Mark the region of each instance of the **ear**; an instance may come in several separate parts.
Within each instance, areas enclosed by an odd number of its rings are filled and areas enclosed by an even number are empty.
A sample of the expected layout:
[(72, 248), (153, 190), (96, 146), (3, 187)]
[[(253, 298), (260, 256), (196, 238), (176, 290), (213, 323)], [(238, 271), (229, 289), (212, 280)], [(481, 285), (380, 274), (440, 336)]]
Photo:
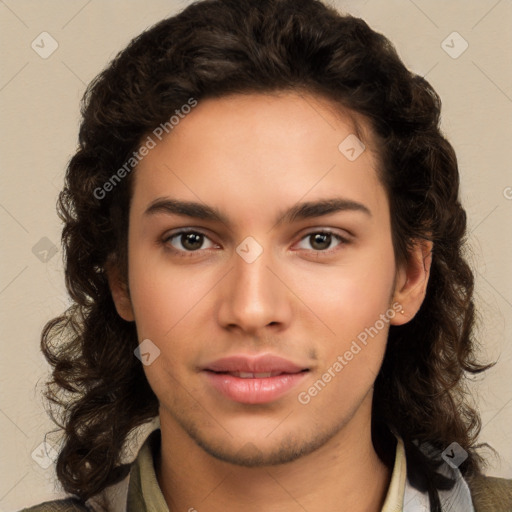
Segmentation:
[(401, 311), (390, 320), (391, 325), (401, 325), (406, 323), (414, 317), (420, 308), (426, 295), (426, 291), (429, 278), (432, 259), (433, 242), (425, 240), (418, 240), (409, 255), (406, 263), (399, 268), (395, 281), (394, 302), (398, 302), (401, 306)]
[(113, 300), (117, 311), (120, 317), (127, 321), (134, 321), (135, 319), (127, 284), (120, 276), (119, 267), (110, 259), (105, 266), (105, 270)]

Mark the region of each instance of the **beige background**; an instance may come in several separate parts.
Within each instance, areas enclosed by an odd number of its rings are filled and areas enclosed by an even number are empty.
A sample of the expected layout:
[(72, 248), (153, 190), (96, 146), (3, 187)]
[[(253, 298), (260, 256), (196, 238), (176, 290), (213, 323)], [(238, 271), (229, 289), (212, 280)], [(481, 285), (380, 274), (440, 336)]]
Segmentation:
[[(166, 0), (0, 0), (0, 35), (1, 43), (0, 100), (1, 118), (0, 131), (0, 224), (2, 245), (0, 275), (1, 356), (0, 361), (0, 512), (10, 511), (55, 496), (53, 465), (44, 470), (30, 457), (51, 427), (41, 404), (40, 388), (48, 370), (38, 348), (40, 332), (45, 322), (62, 311), (67, 300), (64, 288), (60, 246), (60, 224), (54, 208), (66, 164), (76, 145), (79, 116), (79, 100), (87, 84), (129, 40), (154, 23), (178, 10), (188, 3)], [(462, 174), (462, 196), (469, 218), (472, 260), (476, 273), (482, 355), (499, 360), (497, 365), (473, 386), (481, 410), (483, 427), (481, 440), (490, 443), (499, 453), (502, 461), (491, 459), (488, 474), (512, 478), (512, 232), (512, 60), (512, 2), (508, 0), (390, 0), (339, 1), (332, 4), (365, 19), (372, 27), (391, 38), (407, 66), (419, 74), (426, 75), (444, 100), (443, 128), (457, 150)], [(30, 47), (33, 40), (45, 30), (58, 42), (58, 49), (47, 59), (43, 59)], [(455, 30), (470, 44), (467, 50), (455, 60), (444, 51), (441, 43)], [(55, 245), (58, 252), (43, 263), (32, 250)]]

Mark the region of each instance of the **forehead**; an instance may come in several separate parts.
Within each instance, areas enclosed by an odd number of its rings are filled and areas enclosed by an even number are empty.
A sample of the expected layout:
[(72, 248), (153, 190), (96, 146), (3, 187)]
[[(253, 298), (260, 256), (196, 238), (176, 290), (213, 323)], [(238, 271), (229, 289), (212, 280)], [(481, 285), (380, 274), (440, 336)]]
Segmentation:
[[(185, 200), (206, 202), (239, 210), (250, 210), (259, 216), (270, 205), (279, 205), (333, 195), (333, 191), (356, 201), (382, 203), (383, 190), (376, 172), (376, 158), (369, 128), (363, 118), (345, 112), (319, 96), (291, 93), (270, 94), (236, 95), (199, 101), (197, 106), (181, 118), (161, 141), (150, 135), (157, 142), (135, 169), (132, 208), (140, 212), (151, 201), (164, 195), (177, 196)], [(366, 149), (357, 144), (362, 138)]]

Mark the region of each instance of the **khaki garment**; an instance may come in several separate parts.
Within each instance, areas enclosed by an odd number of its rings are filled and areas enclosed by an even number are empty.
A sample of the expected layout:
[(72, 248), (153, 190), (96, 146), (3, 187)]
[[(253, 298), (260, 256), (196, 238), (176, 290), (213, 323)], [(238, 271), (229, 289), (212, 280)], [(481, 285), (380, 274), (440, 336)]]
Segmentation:
[[(24, 509), (19, 512), (109, 512), (113, 509), (129, 512), (168, 512), (168, 508), (158, 484), (153, 464), (153, 454), (160, 441), (160, 433), (157, 429), (147, 439), (134, 462), (129, 476), (124, 481), (110, 489), (110, 500), (104, 496), (100, 499), (93, 499), (86, 504), (80, 502), (74, 499), (67, 499), (48, 502), (32, 507)], [(466, 479), (470, 490), (475, 512), (512, 512), (512, 479), (497, 478), (482, 475)], [(389, 488), (383, 507), (382, 512), (394, 511), (402, 511), (406, 476), (405, 454), (402, 441), (398, 438), (394, 467)], [(123, 507), (126, 502), (127, 508)]]

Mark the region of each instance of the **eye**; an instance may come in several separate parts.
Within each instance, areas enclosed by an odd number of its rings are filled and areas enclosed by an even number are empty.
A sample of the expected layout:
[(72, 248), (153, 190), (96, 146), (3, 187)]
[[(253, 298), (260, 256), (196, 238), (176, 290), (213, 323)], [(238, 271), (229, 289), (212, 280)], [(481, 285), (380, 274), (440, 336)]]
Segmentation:
[(209, 249), (215, 247), (215, 244), (203, 233), (196, 231), (180, 231), (168, 236), (163, 239), (163, 244), (169, 244), (178, 252), (194, 252), (203, 249)]
[[(348, 242), (349, 241), (337, 234), (326, 231), (319, 231), (310, 233), (301, 239), (299, 243), (299, 248), (316, 251), (327, 251), (337, 246)], [(304, 244), (311, 246), (309, 247), (305, 247)], [(334, 242), (338, 242), (338, 243), (333, 246)]]

